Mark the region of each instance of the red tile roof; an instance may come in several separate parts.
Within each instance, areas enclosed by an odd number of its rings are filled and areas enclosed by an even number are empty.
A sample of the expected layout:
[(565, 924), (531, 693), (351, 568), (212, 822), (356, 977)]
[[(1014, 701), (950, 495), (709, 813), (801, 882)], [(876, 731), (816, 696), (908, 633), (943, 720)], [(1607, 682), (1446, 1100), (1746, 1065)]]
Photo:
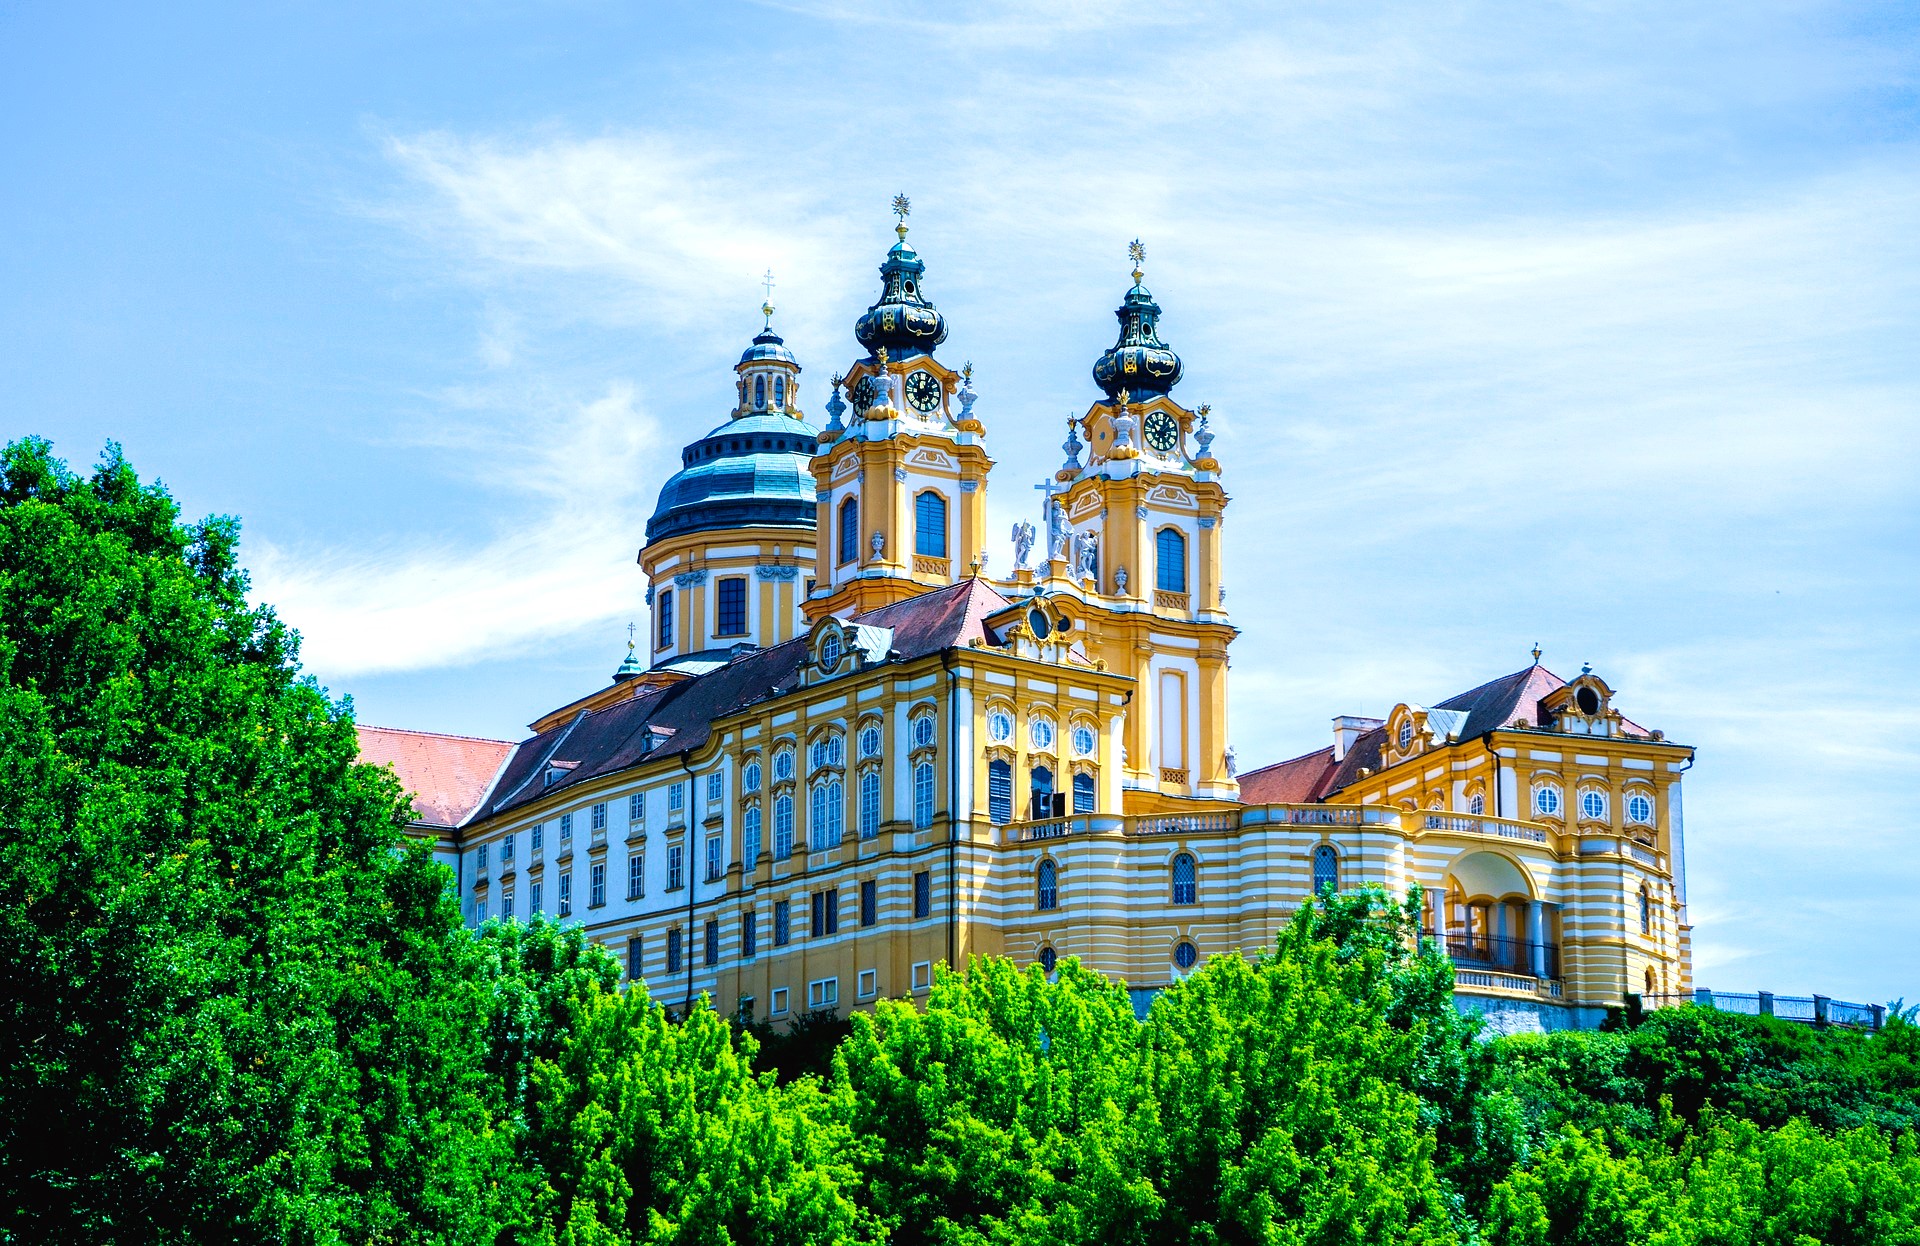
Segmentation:
[(516, 746), (506, 741), (360, 725), (356, 726), (361, 760), (373, 765), (390, 765), (412, 797), (417, 822), (436, 828), (455, 828), (465, 823), (477, 810)]
[(1331, 745), (1299, 757), (1267, 766), (1238, 776), (1242, 802), (1250, 804), (1285, 803), (1305, 803), (1317, 800), (1325, 792), (1327, 782), (1338, 768)]

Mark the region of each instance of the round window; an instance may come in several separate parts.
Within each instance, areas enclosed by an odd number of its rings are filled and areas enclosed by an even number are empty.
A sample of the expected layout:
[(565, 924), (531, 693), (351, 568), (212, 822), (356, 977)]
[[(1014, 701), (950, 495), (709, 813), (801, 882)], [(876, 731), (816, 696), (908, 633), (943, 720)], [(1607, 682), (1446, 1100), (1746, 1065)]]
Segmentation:
[(1411, 718), (1402, 721), (1399, 728), (1397, 739), (1399, 748), (1405, 750), (1411, 745), (1414, 733), (1414, 727)]
[(990, 739), (995, 742), (1004, 742), (1010, 739), (1013, 731), (1013, 717), (1004, 710), (995, 709), (988, 714), (988, 731)]
[(882, 734), (880, 728), (874, 725), (869, 725), (862, 729), (859, 736), (860, 753), (863, 758), (872, 758), (880, 755), (882, 742)]
[(1535, 791), (1535, 807), (1538, 812), (1545, 815), (1555, 815), (1559, 812), (1561, 803), (1558, 790), (1551, 787), (1541, 787)]
[(1050, 634), (1051, 624), (1046, 614), (1039, 608), (1031, 609), (1027, 617), (1028, 624), (1036, 639), (1044, 639)]
[(1198, 960), (1197, 948), (1190, 942), (1184, 940), (1177, 944), (1174, 950), (1174, 962), (1182, 970), (1190, 970)]
[(1050, 946), (1042, 949), (1039, 955), (1039, 962), (1045, 973), (1050, 974), (1054, 972), (1057, 961), (1057, 952)]
[(927, 747), (933, 743), (935, 730), (933, 715), (926, 715), (913, 720), (912, 737), (915, 747)]
[(1597, 791), (1588, 791), (1581, 794), (1581, 810), (1584, 817), (1588, 819), (1602, 819), (1606, 817), (1607, 811), (1607, 802), (1604, 794)]
[(1576, 701), (1582, 713), (1589, 715), (1599, 714), (1600, 709), (1600, 699), (1595, 690), (1590, 687), (1581, 687), (1576, 694)]
[(1030, 739), (1034, 747), (1038, 749), (1048, 749), (1053, 745), (1055, 734), (1054, 724), (1046, 719), (1034, 719), (1030, 726)]
[(1096, 745), (1096, 737), (1093, 727), (1083, 724), (1074, 726), (1072, 733), (1072, 743), (1076, 755), (1084, 757), (1093, 755)]
[(1628, 798), (1627, 805), (1628, 816), (1634, 822), (1644, 824), (1651, 824), (1653, 816), (1653, 803), (1646, 795), (1634, 794)]

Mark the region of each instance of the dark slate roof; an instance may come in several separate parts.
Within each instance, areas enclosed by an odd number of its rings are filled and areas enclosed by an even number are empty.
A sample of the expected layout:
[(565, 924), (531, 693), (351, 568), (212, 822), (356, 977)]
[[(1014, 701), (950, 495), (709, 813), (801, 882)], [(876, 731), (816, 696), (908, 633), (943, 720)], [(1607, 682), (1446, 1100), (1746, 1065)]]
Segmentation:
[[(809, 654), (808, 637), (799, 637), (767, 649), (752, 651), (696, 677), (645, 690), (635, 698), (581, 714), (521, 743), (491, 792), (485, 813), (501, 813), (558, 790), (635, 766), (655, 752), (696, 749), (708, 739), (712, 722), (796, 687)], [(892, 649), (903, 661), (962, 646), (986, 635), (981, 618), (1009, 603), (983, 581), (970, 579), (858, 616), (851, 622), (893, 629)], [(566, 770), (550, 785), (545, 782), (546, 771), (559, 766)]]
[(1433, 708), (1466, 711), (1468, 716), (1459, 733), (1461, 739), (1511, 725), (1519, 718), (1526, 718), (1530, 725), (1539, 726), (1538, 701), (1567, 682), (1536, 664), (1491, 681), (1440, 703)]

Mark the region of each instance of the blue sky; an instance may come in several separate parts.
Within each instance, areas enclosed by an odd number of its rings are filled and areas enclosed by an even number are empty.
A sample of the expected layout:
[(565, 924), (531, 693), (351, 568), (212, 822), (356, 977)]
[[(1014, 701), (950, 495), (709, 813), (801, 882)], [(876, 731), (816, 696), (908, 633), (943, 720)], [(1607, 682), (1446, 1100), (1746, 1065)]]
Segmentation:
[(634, 549), (677, 447), (722, 419), (767, 268), (816, 413), (891, 239), (887, 199), (906, 191), (931, 293), (953, 325), (943, 358), (973, 360), (996, 471), (993, 533), (1027, 512), (1113, 327), (1133, 236), (1187, 371), (1179, 396), (1212, 404), (1230, 491), (1227, 583), (1237, 623), (1232, 737), (1247, 766), (1321, 745), (1330, 716), (1433, 701), (1523, 665), (1534, 641), (1563, 676), (1591, 661), (1631, 717), (1700, 747), (1687, 798), (1698, 981), (1722, 989), (1920, 998), (1920, 702), (1920, 418), (1920, 12), (1888, 4), (872, 4), (0, 4), (0, 432), (44, 434), (80, 463), (113, 437), (192, 512), (242, 515), (257, 589), (304, 632), (308, 665), (370, 722), (499, 736), (605, 681), (642, 606)]

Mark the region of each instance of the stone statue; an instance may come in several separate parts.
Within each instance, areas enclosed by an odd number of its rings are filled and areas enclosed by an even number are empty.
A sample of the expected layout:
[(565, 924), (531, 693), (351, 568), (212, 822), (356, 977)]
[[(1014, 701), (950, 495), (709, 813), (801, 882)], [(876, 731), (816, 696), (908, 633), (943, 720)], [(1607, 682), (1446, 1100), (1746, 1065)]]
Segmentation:
[(1015, 565), (1017, 569), (1028, 569), (1037, 534), (1035, 526), (1029, 521), (1019, 520), (1013, 526), (1011, 534), (1015, 552)]
[(1092, 530), (1084, 533), (1076, 534), (1074, 538), (1074, 558), (1077, 576), (1083, 579), (1096, 577), (1098, 552), (1097, 547), (1097, 536)]
[(1234, 748), (1230, 746), (1225, 750), (1224, 759), (1224, 765), (1226, 773), (1229, 779), (1235, 778), (1237, 769), (1237, 761)]
[(879, 558), (885, 549), (885, 537), (883, 532), (876, 530), (871, 534), (870, 543), (873, 558)]
[(1064, 561), (1068, 556), (1068, 545), (1070, 537), (1070, 532), (1063, 505), (1055, 498), (1049, 500), (1049, 542), (1048, 553), (1049, 561)]
[(1117, 594), (1122, 595), (1126, 594), (1129, 576), (1125, 566), (1120, 566), (1115, 570), (1114, 579)]

